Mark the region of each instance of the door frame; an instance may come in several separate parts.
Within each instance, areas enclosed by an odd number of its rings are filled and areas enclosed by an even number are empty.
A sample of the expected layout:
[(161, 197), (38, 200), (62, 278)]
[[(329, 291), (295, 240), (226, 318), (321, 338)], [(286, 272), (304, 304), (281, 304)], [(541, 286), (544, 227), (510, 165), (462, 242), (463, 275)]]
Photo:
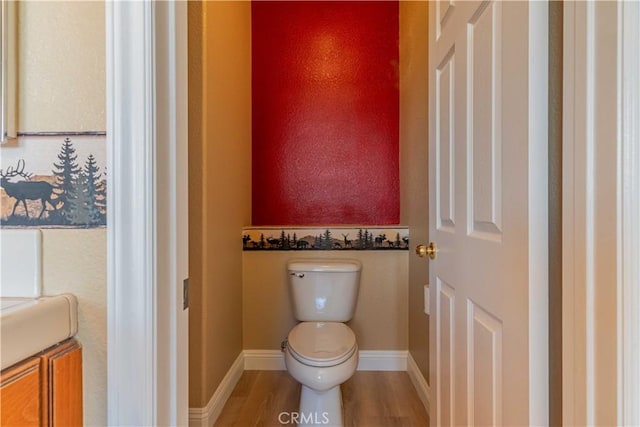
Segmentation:
[(187, 185), (187, 2), (124, 2), (106, 1), (107, 77), (107, 176), (109, 193), (107, 237), (107, 334), (108, 338), (107, 417), (109, 425), (188, 425), (188, 309), (183, 309), (183, 281), (187, 276), (188, 262)]
[[(637, 77), (640, 73), (640, 3), (617, 1), (613, 13), (596, 13), (597, 2), (564, 2), (564, 9), (563, 235), (563, 425), (593, 425), (597, 424), (640, 425), (640, 369), (637, 362), (640, 358), (640, 268), (637, 261), (640, 257), (640, 84)], [(595, 107), (602, 99), (603, 90), (610, 90), (612, 80), (616, 82), (616, 89), (611, 96), (615, 112), (613, 116), (596, 116)], [(616, 58), (608, 76), (596, 69), (608, 52), (613, 52)], [(596, 202), (608, 195), (615, 201), (609, 205), (614, 215), (604, 216), (597, 212), (603, 207)], [(602, 312), (614, 313), (614, 330), (601, 331)], [(611, 358), (602, 354), (603, 340), (613, 344), (614, 354)], [(607, 170), (604, 164), (606, 158), (613, 159), (616, 171), (605, 177)], [(604, 144), (601, 139), (601, 128), (607, 126), (613, 130)], [(608, 303), (599, 298), (604, 292), (616, 292)], [(613, 235), (610, 242), (595, 239), (607, 231)], [(607, 406), (606, 414), (601, 411), (605, 399), (613, 399)], [(598, 380), (603, 377), (614, 378), (610, 384)], [(610, 272), (607, 280), (602, 280), (602, 270)]]

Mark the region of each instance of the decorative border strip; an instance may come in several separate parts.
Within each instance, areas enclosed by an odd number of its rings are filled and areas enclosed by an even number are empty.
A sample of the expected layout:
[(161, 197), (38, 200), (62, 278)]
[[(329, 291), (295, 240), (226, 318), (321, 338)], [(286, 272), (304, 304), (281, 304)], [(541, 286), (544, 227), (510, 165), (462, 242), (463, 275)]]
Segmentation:
[(408, 227), (381, 226), (371, 227), (346, 226), (342, 227), (249, 227), (243, 228), (243, 251), (270, 251), (334, 250), (408, 250), (410, 244)]
[(0, 226), (6, 228), (97, 228), (106, 226), (107, 185), (106, 180), (106, 138), (100, 135), (83, 135), (72, 138), (51, 135), (21, 136), (13, 142), (0, 146), (0, 173), (3, 177), (0, 187)]

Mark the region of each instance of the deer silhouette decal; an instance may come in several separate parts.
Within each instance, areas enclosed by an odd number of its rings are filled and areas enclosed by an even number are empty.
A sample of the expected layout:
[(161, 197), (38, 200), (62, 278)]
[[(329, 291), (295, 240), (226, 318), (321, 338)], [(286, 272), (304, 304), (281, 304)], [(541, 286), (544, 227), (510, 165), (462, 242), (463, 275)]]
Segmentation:
[[(5, 191), (8, 196), (16, 199), (11, 215), (14, 216), (17, 206), (22, 202), (25, 212), (26, 217), (29, 218), (26, 200), (41, 200), (42, 208), (38, 218), (41, 218), (46, 209), (46, 201), (55, 209), (55, 204), (50, 200), (54, 190), (54, 186), (44, 181), (30, 181), (32, 174), (24, 172), (25, 163), (22, 158), (18, 162), (15, 168), (9, 167), (4, 173), (0, 168), (0, 185)], [(24, 178), (24, 180), (16, 182), (11, 182), (10, 179), (17, 176)]]

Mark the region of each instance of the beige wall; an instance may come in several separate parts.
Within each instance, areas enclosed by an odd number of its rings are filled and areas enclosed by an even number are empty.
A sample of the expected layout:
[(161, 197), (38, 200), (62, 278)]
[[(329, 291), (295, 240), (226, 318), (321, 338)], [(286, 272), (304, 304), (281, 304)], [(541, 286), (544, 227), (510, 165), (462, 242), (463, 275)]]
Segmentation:
[(291, 327), (297, 323), (293, 316), (288, 287), (286, 264), (289, 259), (322, 258), (350, 258), (359, 260), (363, 265), (358, 300), (355, 315), (349, 325), (354, 330), (360, 350), (406, 350), (408, 345), (407, 328), (407, 251), (359, 251), (347, 252), (339, 251), (307, 252), (259, 252), (244, 252), (243, 261), (244, 323), (244, 349), (279, 349), (281, 341), (286, 337)]
[(79, 329), (77, 336), (83, 348), (83, 380), (84, 426), (107, 426), (106, 395), (107, 362), (106, 291), (107, 282), (106, 261), (106, 228), (88, 230), (74, 229), (43, 229), (43, 290), (45, 295), (53, 295), (63, 293), (73, 293), (79, 301), (78, 312)]
[(106, 83), (105, 72), (105, 51), (106, 47), (104, 1), (51, 1), (19, 1), (18, 6), (18, 110), (18, 132), (70, 131), (104, 131), (106, 127), (105, 111), (106, 107), (105, 98)]
[(251, 172), (251, 63), (250, 2), (189, 2), (189, 192), (191, 305), (190, 312), (190, 407), (202, 407), (206, 405), (222, 379), (242, 349), (242, 260), (241, 243), (242, 227), (250, 222)]
[[(413, 246), (428, 243), (428, 178), (427, 174), (428, 150), (428, 60), (427, 1), (411, 2), (401, 1), (400, 6), (400, 160), (401, 222), (409, 227), (410, 238)], [(423, 286), (428, 283), (428, 259), (418, 258), (411, 250), (408, 263), (408, 298), (409, 350), (425, 378), (428, 380), (429, 360), (429, 330), (428, 317), (424, 313)]]

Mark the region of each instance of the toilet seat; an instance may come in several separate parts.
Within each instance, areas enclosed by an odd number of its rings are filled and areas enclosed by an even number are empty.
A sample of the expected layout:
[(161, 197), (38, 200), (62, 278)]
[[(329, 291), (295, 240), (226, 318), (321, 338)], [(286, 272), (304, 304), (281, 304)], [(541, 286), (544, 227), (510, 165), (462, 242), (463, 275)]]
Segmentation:
[(288, 348), (292, 356), (301, 363), (309, 366), (320, 367), (326, 367), (338, 365), (351, 357), (356, 350), (357, 346), (354, 333), (349, 327), (342, 323), (338, 322), (302, 322), (294, 327), (290, 332), (288, 336)]

